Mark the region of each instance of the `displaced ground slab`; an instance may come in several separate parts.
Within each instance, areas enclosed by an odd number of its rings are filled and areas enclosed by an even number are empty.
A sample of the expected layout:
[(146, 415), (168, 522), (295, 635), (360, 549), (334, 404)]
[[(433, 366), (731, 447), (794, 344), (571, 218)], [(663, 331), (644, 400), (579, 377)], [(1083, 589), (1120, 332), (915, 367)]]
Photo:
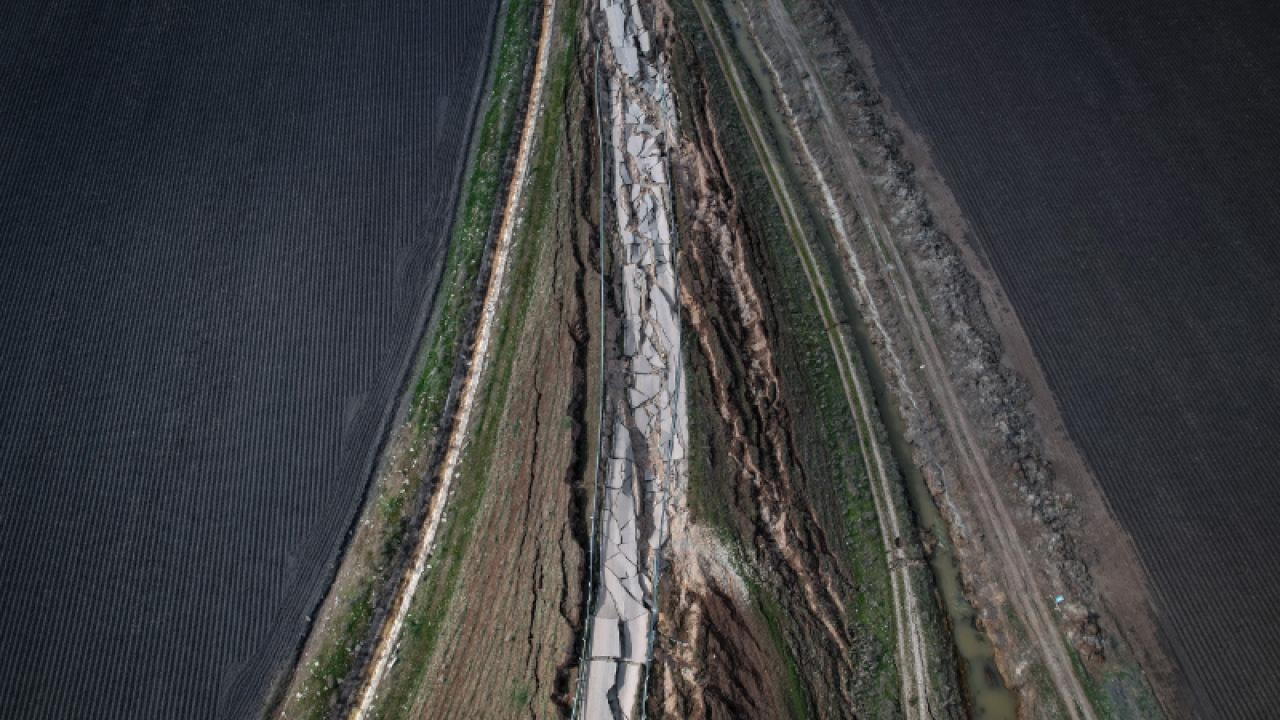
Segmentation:
[(429, 309), (497, 3), (390, 3), (371, 9), (222, 3), (123, 11), (102, 6), (29, 6), (8, 11), (0, 39), (0, 132), (6, 139), (0, 179), (0, 367), (0, 597), (8, 611), (0, 625), (6, 653), (0, 664), (0, 716), (246, 717), (257, 713), (272, 680), (288, 663), (326, 586)]

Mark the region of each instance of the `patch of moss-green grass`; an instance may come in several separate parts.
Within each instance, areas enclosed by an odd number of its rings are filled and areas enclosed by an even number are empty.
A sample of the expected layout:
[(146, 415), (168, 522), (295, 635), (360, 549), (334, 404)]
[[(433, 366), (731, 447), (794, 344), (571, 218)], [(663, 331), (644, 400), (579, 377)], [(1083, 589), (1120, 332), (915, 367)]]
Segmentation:
[(712, 467), (712, 444), (723, 446), (727, 441), (719, 430), (719, 418), (714, 416), (712, 391), (707, 367), (696, 359), (701, 357), (700, 349), (688, 342), (684, 357), (691, 359), (686, 377), (689, 381), (687, 405), (690, 447), (687, 453), (687, 502), (693, 519), (701, 525), (710, 528), (719, 536), (739, 545), (744, 544), (736, 527), (732, 512), (733, 503), (732, 488), (734, 468), (728, 467)]
[(784, 637), (781, 622), (783, 611), (774, 597), (757, 583), (747, 579), (748, 587), (757, 609), (764, 620), (772, 642), (779, 652), (784, 664), (782, 676), (789, 718), (797, 720), (812, 717), (811, 706), (799, 667)]
[(1069, 649), (1074, 670), (1097, 717), (1104, 720), (1155, 720), (1163, 716), (1141, 670), (1134, 664), (1111, 665), (1099, 678), (1088, 672), (1077, 650), (1073, 647)]
[[(509, 0), (504, 13), (501, 42), (497, 47), (491, 79), (492, 92), (476, 137), (476, 153), (472, 162), (448, 254), (437, 304), (438, 313), (426, 360), (415, 384), (410, 417), (414, 424), (426, 431), (438, 422), (453, 374), (458, 344), (481, 264), (495, 209), (502, 200), (500, 193), (506, 157), (518, 128), (517, 106), (524, 77), (524, 67), (536, 29), (529, 25), (535, 0)], [(417, 452), (425, 451), (425, 445), (417, 443)]]
[(528, 707), (531, 699), (531, 689), (529, 683), (522, 681), (516, 681), (511, 688), (510, 698), (512, 706), (518, 710), (522, 710)]
[(351, 666), (354, 650), (366, 631), (373, 612), (373, 588), (372, 579), (368, 579), (341, 600), (343, 610), (340, 619), (340, 624), (335, 625), (338, 635), (337, 640), (328, 644), (306, 670), (306, 681), (298, 704), (303, 718), (325, 718), (331, 710), (331, 696), (337, 691), (338, 683), (345, 677)]

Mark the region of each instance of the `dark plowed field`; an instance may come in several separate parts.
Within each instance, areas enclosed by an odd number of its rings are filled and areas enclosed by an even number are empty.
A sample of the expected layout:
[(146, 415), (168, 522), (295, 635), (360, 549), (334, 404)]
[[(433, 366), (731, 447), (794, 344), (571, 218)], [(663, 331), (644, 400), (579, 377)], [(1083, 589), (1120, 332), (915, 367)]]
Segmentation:
[(0, 11), (0, 692), (0, 717), (247, 717), (255, 714), (275, 673), (292, 659), (351, 522), (432, 300), (492, 27), (496, 0), (285, 2), (35, 2), (7, 3)]
[(1089, 0), (1014, 3), (841, 0), (871, 50), (885, 92), (911, 125), (923, 133), (1031, 337), (1070, 427), (1155, 579), (1166, 631), (1201, 712), (1210, 716), (1269, 716), (1280, 703), (1280, 624), (1275, 621), (1280, 575), (1275, 549), (1280, 527), (1280, 359), (1280, 6), (1264, 2)]

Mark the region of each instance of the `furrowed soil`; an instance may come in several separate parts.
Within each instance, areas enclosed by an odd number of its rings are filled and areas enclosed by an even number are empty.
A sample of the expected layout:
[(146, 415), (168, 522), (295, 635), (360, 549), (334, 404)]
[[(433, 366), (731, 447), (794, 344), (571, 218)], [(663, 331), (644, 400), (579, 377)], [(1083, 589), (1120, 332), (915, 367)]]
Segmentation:
[(258, 712), (273, 683), (291, 662), (327, 587), (401, 396), (439, 281), (497, 2), (305, 7), (228, 3), (117, 6), (14, 5), (0, 12), (0, 136), (0, 339), (0, 596), (8, 612), (0, 623), (0, 714), (9, 717), (249, 717)]
[[(1194, 2), (1172, 5), (1088, 0), (1019, 6), (984, 1), (948, 8), (920, 2), (884, 3), (843, 0), (850, 35), (908, 128), (906, 155), (936, 181), (927, 191), (942, 230), (963, 245), (1007, 349), (1005, 361), (1029, 380), (1033, 406), (1057, 472), (1058, 493), (1075, 495), (1084, 524), (1074, 533), (1112, 620), (1111, 631), (1128, 636), (1160, 688), (1166, 710), (1177, 715), (1263, 717), (1280, 702), (1280, 632), (1273, 620), (1272, 600), (1280, 589), (1280, 567), (1268, 558), (1278, 528), (1272, 467), (1280, 422), (1280, 384), (1273, 360), (1280, 336), (1273, 309), (1280, 304), (1280, 207), (1274, 202), (1280, 182), (1273, 160), (1280, 148), (1278, 88), (1280, 12), (1268, 4)], [(1111, 512), (1128, 534), (1149, 580), (1122, 559), (1130, 539), (1107, 529)], [(1013, 478), (1029, 499), (1050, 496), (1025, 478)], [(1069, 441), (1077, 443), (1085, 461), (1078, 462)], [(1173, 657), (1162, 660), (1161, 638)]]
[[(682, 145), (673, 157), (686, 342), (690, 360), (690, 482), (685, 534), (673, 532), (649, 705), (650, 714), (666, 717), (892, 717), (923, 703), (917, 698), (904, 703), (895, 653), (894, 602), (880, 527), (863, 443), (884, 443), (882, 427), (859, 428), (845, 399), (824, 320), (765, 177), (692, 3), (678, 2), (655, 9), (657, 34), (671, 58), (680, 114)], [(928, 599), (918, 610), (933, 660), (927, 666), (933, 716), (960, 714), (962, 698), (926, 573), (911, 574), (913, 590)], [(918, 537), (911, 531), (895, 539), (907, 549), (907, 562), (918, 565), (922, 556)], [(893, 486), (895, 507), (905, 508), (901, 485)]]
[(530, 29), (540, 25), (541, 5), (533, 0), (509, 0), (502, 5), (479, 120), (433, 316), (422, 341), (413, 387), (407, 394), (362, 511), (324, 603), (316, 612), (308, 638), (289, 677), (283, 677), (266, 711), (281, 718), (318, 718), (345, 711), (369, 676), (370, 658), (404, 578), (413, 564), (413, 551), (428, 523), (429, 508), (438, 494), (445, 452), (461, 415), (465, 379), (476, 361), (476, 336), (489, 288), (510, 192), (516, 189), (516, 169), (533, 83), (532, 71), (539, 44)]

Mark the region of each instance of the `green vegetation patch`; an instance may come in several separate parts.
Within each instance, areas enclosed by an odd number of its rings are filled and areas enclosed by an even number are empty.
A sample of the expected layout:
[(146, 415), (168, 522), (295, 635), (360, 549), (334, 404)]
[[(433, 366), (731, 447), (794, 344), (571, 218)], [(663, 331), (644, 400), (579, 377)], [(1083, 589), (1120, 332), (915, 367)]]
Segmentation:
[(1074, 670), (1096, 715), (1102, 720), (1154, 720), (1163, 717), (1143, 673), (1136, 664), (1117, 665), (1112, 663), (1101, 676), (1097, 677), (1088, 671), (1075, 647), (1069, 648)]
[(782, 676), (789, 718), (798, 719), (808, 718), (812, 716), (811, 706), (799, 667), (785, 640), (782, 627), (782, 621), (785, 615), (775, 597), (758, 583), (748, 578), (746, 582), (756, 607), (764, 620), (772, 641), (781, 651), (784, 663)]

